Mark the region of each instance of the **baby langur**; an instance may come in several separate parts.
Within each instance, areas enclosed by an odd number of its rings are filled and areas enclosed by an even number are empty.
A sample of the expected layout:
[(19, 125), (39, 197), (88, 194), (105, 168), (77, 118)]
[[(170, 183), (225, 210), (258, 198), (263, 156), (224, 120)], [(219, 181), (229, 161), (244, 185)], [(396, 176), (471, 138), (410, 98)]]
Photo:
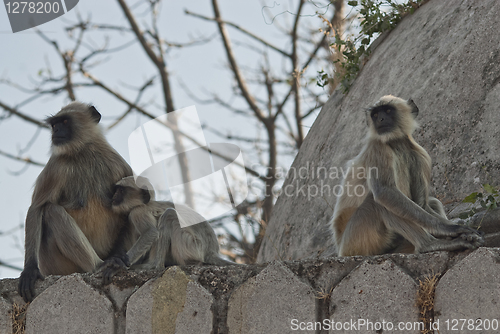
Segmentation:
[[(138, 177), (136, 182), (133, 177), (125, 177), (116, 184), (112, 202), (112, 209), (115, 213), (126, 214), (140, 236), (127, 254), (133, 267), (146, 269), (163, 268), (167, 265), (204, 264), (226, 265), (235, 263), (219, 258), (219, 245), (215, 233), (207, 221), (195, 211), (186, 206), (176, 205), (167, 201), (155, 201), (153, 188), (146, 178)], [(199, 223), (189, 226), (194, 221)]]
[(442, 203), (435, 198), (429, 196), (429, 188), (431, 173), (431, 160), (428, 154), (411, 136), (417, 125), (415, 118), (418, 113), (418, 108), (412, 100), (407, 101), (389, 95), (381, 98), (375, 105), (368, 109), (367, 120), (369, 128), (364, 147), (358, 155), (348, 163), (348, 168), (343, 184), (343, 191), (337, 200), (331, 223), (339, 256), (362, 255), (373, 255), (394, 252), (419, 253), (440, 250), (476, 249), (484, 243), (482, 236), (476, 231), (470, 228), (452, 223), (446, 217)]

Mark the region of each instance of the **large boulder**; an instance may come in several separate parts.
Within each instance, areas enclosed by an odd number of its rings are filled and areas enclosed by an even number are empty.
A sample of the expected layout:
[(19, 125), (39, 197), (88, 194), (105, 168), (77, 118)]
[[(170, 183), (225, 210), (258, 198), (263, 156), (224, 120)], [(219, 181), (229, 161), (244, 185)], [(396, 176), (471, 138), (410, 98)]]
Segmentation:
[(421, 125), (414, 137), (428, 152), (433, 160), (431, 192), (446, 204), (449, 211), (459, 201), (472, 192), (480, 190), (482, 182), (498, 185), (500, 168), (500, 134), (498, 130), (500, 95), (500, 2), (493, 0), (474, 1), (466, 0), (431, 0), (418, 9), (413, 15), (408, 15), (394, 30), (387, 34), (374, 51), (347, 94), (336, 91), (325, 105), (310, 131), (293, 164), (268, 226), (257, 261), (262, 262), (278, 259), (288, 260), (333, 255), (334, 251), (328, 225), (336, 200), (335, 191), (342, 178), (345, 163), (359, 152), (366, 130), (365, 109), (384, 95), (390, 94), (404, 98), (412, 98), (420, 109), (419, 121)]

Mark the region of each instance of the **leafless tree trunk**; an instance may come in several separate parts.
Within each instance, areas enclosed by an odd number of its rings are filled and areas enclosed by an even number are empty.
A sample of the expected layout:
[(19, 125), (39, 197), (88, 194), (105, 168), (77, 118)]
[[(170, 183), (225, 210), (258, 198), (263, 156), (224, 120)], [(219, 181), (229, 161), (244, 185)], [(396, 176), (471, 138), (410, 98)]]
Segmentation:
[[(126, 0), (118, 0), (119, 3), (135, 35), (149, 58), (157, 69), (160, 75), (164, 100), (167, 114), (175, 111), (173, 99), (170, 86), (169, 74), (164, 56), (164, 51), (157, 27), (158, 6), (160, 2), (151, 2), (152, 9), (154, 36), (155, 45), (158, 50), (158, 54), (156, 54), (152, 47), (147, 41), (125, 1)], [(182, 154), (185, 150), (182, 137), (179, 131), (178, 126), (177, 116), (173, 114), (169, 114), (167, 119), (172, 126), (172, 130), (175, 146), (175, 150), (178, 154), (178, 160), (180, 167), (183, 182), (185, 201), (187, 205), (195, 209), (195, 205), (193, 195), (193, 191), (189, 182), (190, 178), (188, 165), (186, 156)]]

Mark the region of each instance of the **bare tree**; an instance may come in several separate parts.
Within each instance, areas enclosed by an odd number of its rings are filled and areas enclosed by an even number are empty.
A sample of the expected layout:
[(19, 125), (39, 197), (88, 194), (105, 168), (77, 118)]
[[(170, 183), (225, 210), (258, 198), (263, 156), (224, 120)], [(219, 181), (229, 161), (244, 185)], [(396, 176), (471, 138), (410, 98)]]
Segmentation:
[[(329, 10), (330, 3), (324, 6), (331, 16), (330, 25), (326, 32), (318, 29), (313, 30), (300, 26), (305, 5), (317, 5), (311, 2), (299, 0), (296, 8), (292, 11), (294, 19), (290, 27), (279, 28), (281, 32), (288, 41), (287, 45), (283, 48), (274, 45), (237, 24), (223, 19), (219, 7), (218, 0), (212, 0), (214, 16), (210, 17), (189, 11), (185, 13), (202, 19), (216, 22), (230, 69), (236, 83), (235, 94), (243, 99), (249, 112), (262, 124), (266, 131), (267, 154), (265, 184), (265, 194), (261, 204), (262, 212), (259, 229), (252, 249), (247, 251), (248, 256), (252, 259), (256, 257), (265, 233), (266, 225), (271, 216), (275, 198), (273, 191), (277, 181), (277, 173), (279, 152), (277, 139), (279, 129), (288, 138), (292, 139), (294, 146), (298, 149), (302, 144), (304, 137), (303, 121), (324, 104), (324, 94), (307, 86), (307, 70), (311, 67), (317, 70), (320, 58), (319, 54), (320, 50), (327, 50), (330, 59), (330, 50), (328, 46), (329, 28), (342, 29), (343, 1), (339, 0), (335, 1), (334, 10)], [(227, 27), (233, 28), (246, 35), (261, 45), (261, 67), (248, 72), (260, 73), (254, 81), (257, 85), (257, 90), (264, 86), (266, 94), (261, 97), (259, 93), (253, 93), (235, 55), (232, 42)], [(268, 60), (268, 51), (278, 53), (286, 70), (279, 74), (273, 71)], [(214, 94), (210, 102), (214, 102), (235, 112), (241, 111), (224, 102)], [(302, 110), (311, 100), (315, 104), (306, 111)], [(284, 120), (285, 128), (280, 128), (280, 119)]]
[[(324, 67), (332, 68), (330, 54), (326, 53), (329, 35), (318, 29), (321, 24), (320, 20), (307, 24), (304, 17), (316, 16), (310, 10), (321, 10), (336, 29), (341, 29), (343, 0), (336, 0), (334, 6), (327, 2), (319, 6), (317, 2), (297, 0), (287, 13), (294, 19), (288, 24), (279, 24), (263, 5), (264, 19), (270, 16), (277, 33), (283, 35), (283, 45), (275, 45), (264, 38), (237, 24), (223, 18), (218, 1), (212, 0), (213, 15), (206, 15), (186, 10), (186, 14), (214, 23), (215, 33), (220, 38), (229, 70), (235, 84), (224, 91), (206, 91), (207, 97), (203, 98), (186, 89), (195, 101), (202, 103), (214, 103), (236, 114), (243, 115), (257, 122), (257, 128), (262, 127), (265, 133), (265, 138), (255, 138), (244, 134), (236, 135), (216, 129), (208, 124), (205, 129), (224, 139), (254, 148), (262, 168), (245, 167), (247, 174), (262, 184), (263, 194), (246, 200), (230, 214), (213, 222), (224, 231), (224, 238), (229, 242), (225, 254), (233, 260), (248, 263), (253, 262), (257, 254), (274, 205), (276, 189), (280, 177), (277, 172), (282, 157), (288, 157), (285, 167), (301, 145), (307, 132), (304, 125), (305, 121), (311, 122), (328, 97), (325, 91), (316, 86), (314, 79), (318, 71)], [(24, 106), (44, 96), (66, 95), (69, 100), (76, 100), (80, 91), (84, 89), (96, 89), (124, 105), (124, 111), (107, 129), (113, 128), (130, 114), (137, 113), (153, 119), (157, 116), (153, 111), (157, 105), (156, 101), (144, 99), (148, 91), (159, 89), (163, 102), (162, 110), (167, 114), (175, 110), (172, 89), (172, 77), (167, 64), (169, 50), (208, 43), (214, 38), (202, 36), (184, 44), (168, 42), (159, 29), (161, 1), (145, 0), (131, 7), (125, 0), (116, 0), (125, 18), (126, 25), (114, 25), (106, 23), (96, 23), (77, 14), (77, 21), (68, 25), (66, 31), (72, 42), (72, 46), (64, 50), (59, 42), (38, 31), (40, 37), (52, 46), (59, 58), (62, 74), (56, 75), (48, 65), (41, 74), (39, 80), (29, 87), (22, 87), (7, 79), (2, 79), (3, 83), (20, 89), (29, 96), (16, 106), (0, 97), (0, 107), (7, 115), (20, 118), (41, 128), (47, 128), (42, 121), (31, 117), (22, 111)], [(138, 44), (155, 71), (141, 83), (126, 87), (134, 90), (136, 94), (122, 94), (98, 75), (96, 70), (106, 57), (114, 56)], [(198, 144), (194, 138), (178, 129), (176, 117), (170, 117), (168, 126), (174, 135), (176, 152), (184, 152), (184, 141), (191, 141)], [(98, 46), (91, 37), (91, 33), (116, 33), (131, 37), (130, 41), (119, 46), (111, 47), (107, 38)], [(257, 67), (241, 65), (234, 47), (247, 49), (257, 55)], [(0, 150), (0, 155), (34, 164), (43, 165), (39, 162)], [(189, 180), (189, 170), (183, 155), (179, 155), (183, 179)], [(184, 182), (184, 191), (188, 204), (193, 205), (189, 182)], [(230, 28), (245, 36), (243, 40), (231, 40)], [(250, 226), (251, 235), (246, 235), (245, 226)], [(148, 16), (147, 25), (144, 21), (144, 11)], [(230, 228), (228, 223), (234, 223), (237, 229)]]

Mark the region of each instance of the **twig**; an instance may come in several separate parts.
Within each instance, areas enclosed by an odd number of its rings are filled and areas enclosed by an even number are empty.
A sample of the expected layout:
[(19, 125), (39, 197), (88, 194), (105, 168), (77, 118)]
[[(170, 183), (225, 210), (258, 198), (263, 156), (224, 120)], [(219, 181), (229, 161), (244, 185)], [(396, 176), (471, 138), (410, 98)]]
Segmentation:
[(0, 107), (4, 109), (4, 110), (21, 118), (38, 126), (42, 127), (49, 128), (49, 126), (43, 122), (37, 120), (20, 112), (16, 109), (12, 108), (1, 102), (0, 103)]
[(16, 156), (0, 150), (0, 155), (2, 155), (11, 159), (20, 161), (24, 162), (38, 166), (43, 167), (45, 166), (45, 164), (34, 161), (29, 158), (24, 158)]
[[(251, 32), (240, 26), (234, 23), (227, 21), (220, 21), (227, 25), (231, 26), (263, 44), (276, 51), (280, 53), (286, 57), (291, 58), (291, 55), (261, 38)], [(186, 9), (185, 12), (188, 16), (189, 15), (205, 20), (210, 21), (220, 22), (218, 18), (212, 18), (199, 14), (190, 11)]]

